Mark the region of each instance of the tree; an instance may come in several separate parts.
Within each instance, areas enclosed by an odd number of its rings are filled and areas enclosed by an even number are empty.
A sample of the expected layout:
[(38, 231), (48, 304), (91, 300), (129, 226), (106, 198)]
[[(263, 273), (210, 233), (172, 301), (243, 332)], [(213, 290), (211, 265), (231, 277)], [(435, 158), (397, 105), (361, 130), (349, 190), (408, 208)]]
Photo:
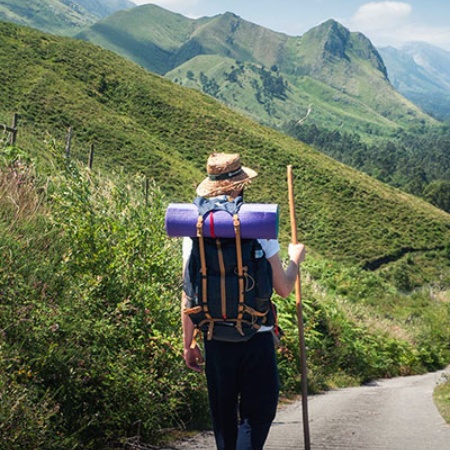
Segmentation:
[(425, 199), (434, 205), (447, 212), (450, 212), (450, 181), (444, 180), (436, 180), (428, 184), (424, 190), (424, 194), (423, 195)]

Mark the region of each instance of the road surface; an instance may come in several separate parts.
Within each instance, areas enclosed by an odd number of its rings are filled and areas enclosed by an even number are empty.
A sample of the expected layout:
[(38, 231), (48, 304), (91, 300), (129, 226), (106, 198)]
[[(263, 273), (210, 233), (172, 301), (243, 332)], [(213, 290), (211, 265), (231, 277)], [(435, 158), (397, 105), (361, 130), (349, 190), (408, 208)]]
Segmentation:
[[(338, 390), (308, 397), (308, 412), (311, 450), (450, 450), (450, 427), (439, 414), (432, 397), (436, 384), (442, 381), (446, 375), (450, 376), (450, 367), (445, 370), (420, 376), (402, 377), (377, 381), (365, 386)], [(280, 407), (264, 450), (274, 450), (305, 449), (304, 442), (302, 405), (301, 401)], [(203, 433), (196, 437), (160, 450), (215, 450), (215, 445), (212, 433)]]

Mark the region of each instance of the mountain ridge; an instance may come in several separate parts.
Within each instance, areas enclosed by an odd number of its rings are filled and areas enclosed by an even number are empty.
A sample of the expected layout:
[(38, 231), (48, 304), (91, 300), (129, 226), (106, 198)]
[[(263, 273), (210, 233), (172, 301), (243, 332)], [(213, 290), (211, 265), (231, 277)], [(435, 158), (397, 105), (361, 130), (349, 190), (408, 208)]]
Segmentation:
[[(164, 74), (183, 64), (197, 53), (200, 48), (204, 48), (204, 43), (194, 37), (192, 41), (186, 43), (178, 55), (173, 55), (164, 45), (159, 46), (157, 41), (140, 43), (142, 35), (133, 38), (133, 33), (119, 31), (108, 23), (102, 23), (101, 19), (112, 17), (115, 12), (139, 8), (153, 8), (153, 14), (160, 14), (164, 9), (152, 4), (138, 6), (129, 0), (75, 0), (69, 3), (59, 0), (30, 0), (25, 7), (18, 8), (19, 0), (10, 0), (0, 6), (0, 19), (14, 22), (57, 34), (72, 35), (78, 32), (87, 33), (84, 38), (88, 40), (98, 40), (97, 44), (116, 52), (159, 74)], [(380, 70), (385, 72), (384, 60), (388, 61), (390, 80), (398, 92), (427, 113), (439, 120), (444, 120), (450, 116), (448, 78), (450, 77), (450, 68), (446, 67), (444, 71), (437, 71), (432, 68), (421, 67), (425, 71), (430, 83), (420, 79), (416, 82), (409, 72), (411, 64), (401, 67), (386, 48), (373, 49), (368, 55), (366, 45), (364, 50), (359, 53), (359, 57), (363, 59), (368, 56)], [(261, 47), (262, 51), (254, 58), (250, 58), (250, 62), (258, 62), (270, 66), (274, 63), (282, 67), (282, 71), (289, 71), (288, 67), (283, 66), (283, 62), (290, 58), (293, 52), (292, 45), (286, 44), (287, 39), (300, 37), (276, 32), (259, 26), (259, 36), (255, 36), (252, 42), (254, 47)], [(212, 22), (216, 20), (237, 21), (237, 28), (229, 31), (233, 33), (239, 32), (239, 27), (246, 22), (234, 13), (229, 12), (199, 19), (190, 19), (179, 14), (166, 11), (183, 20)], [(343, 59), (347, 58), (342, 45), (342, 39), (346, 33), (336, 28), (334, 37), (328, 41), (322, 50), (326, 53), (338, 55)], [(277, 36), (285, 36), (279, 40), (278, 58), (274, 57), (266, 63), (266, 57), (274, 53), (274, 47), (269, 51), (259, 42), (272, 40)], [(160, 34), (170, 34), (173, 28), (166, 26), (167, 14), (162, 22), (152, 21), (147, 25), (160, 28)], [(448, 59), (448, 53), (444, 50), (428, 44), (428, 53), (433, 54), (437, 49)], [(442, 84), (442, 75), (448, 79), (443, 82), (447, 87), (436, 89), (435, 83)], [(99, 33), (95, 37), (95, 31), (89, 30), (89, 25), (95, 25)], [(150, 67), (147, 54), (157, 63)], [(230, 45), (225, 50), (226, 56), (231, 56)], [(116, 34), (116, 43), (108, 38)], [(241, 110), (248, 110), (248, 107), (235, 106)], [(294, 63), (290, 70), (298, 68), (298, 64)], [(365, 41), (366, 37), (360, 33), (360, 40)], [(230, 34), (228, 38), (231, 44), (234, 37)], [(315, 75), (320, 77), (321, 71), (316, 70)], [(354, 42), (359, 32), (354, 32)], [(341, 33), (341, 43), (337, 36)], [(288, 56), (282, 55), (283, 51), (287, 52)], [(308, 109), (307, 105), (303, 105), (304, 110)], [(383, 59), (378, 58), (383, 53)], [(201, 89), (201, 85), (194, 88)], [(129, 49), (135, 47), (134, 51)]]
[[(333, 19), (321, 24), (299, 37), (273, 31), (247, 21), (230, 12), (200, 19), (189, 19), (154, 5), (144, 5), (121, 13), (117, 13), (103, 20), (102, 24), (111, 26), (107, 36), (95, 25), (84, 30), (75, 36), (118, 52), (153, 72), (158, 73), (182, 85), (208, 93), (229, 106), (244, 112), (264, 124), (278, 128), (295, 116), (302, 117), (311, 110), (307, 120), (336, 127), (354, 128), (365, 135), (382, 133), (383, 127), (390, 129), (426, 123), (432, 125), (438, 124), (413, 104), (398, 94), (389, 83), (385, 66), (378, 51), (363, 34), (351, 32)], [(252, 75), (256, 66), (261, 73), (274, 73), (275, 83), (267, 83), (268, 77), (261, 79)], [(285, 99), (277, 97), (281, 77), (285, 86)], [(174, 40), (172, 27), (167, 33), (160, 32), (165, 23), (172, 25), (177, 33)], [(213, 56), (224, 58), (224, 71), (217, 72), (217, 59)], [(128, 40), (123, 39), (124, 30), (131, 30), (133, 36)], [(148, 24), (145, 30), (133, 25), (140, 22)], [(146, 42), (146, 52), (139, 47)], [(201, 55), (202, 69), (197, 65)], [(232, 79), (237, 85), (231, 87)]]
[(394, 87), (403, 95), (421, 107), (425, 111), (442, 120), (448, 120), (450, 116), (450, 52), (427, 43), (419, 42), (409, 42), (397, 48), (391, 47), (380, 48), (379, 50), (388, 67), (389, 76)]

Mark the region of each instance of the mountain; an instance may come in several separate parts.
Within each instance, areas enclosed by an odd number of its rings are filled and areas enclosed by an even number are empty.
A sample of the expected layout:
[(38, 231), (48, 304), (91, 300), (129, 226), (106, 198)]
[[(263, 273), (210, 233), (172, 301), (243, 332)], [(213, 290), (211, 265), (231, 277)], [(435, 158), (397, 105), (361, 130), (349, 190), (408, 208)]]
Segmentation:
[(184, 86), (200, 90), (262, 123), (277, 128), (294, 119), (329, 127), (360, 132), (367, 135), (386, 134), (400, 127), (432, 125), (436, 122), (399, 94), (389, 82), (382, 58), (370, 41), (361, 33), (352, 33), (334, 20), (329, 20), (299, 37), (288, 36), (246, 21), (231, 13), (193, 20), (154, 5), (144, 5), (127, 11), (121, 11), (98, 22), (79, 33), (75, 37), (95, 43), (122, 55), (151, 71), (164, 76)]
[[(194, 19), (170, 12), (155, 5), (150, 4), (116, 12), (75, 35), (80, 39), (91, 41), (181, 85), (201, 91), (254, 120), (309, 143), (327, 155), (405, 191), (423, 198), (448, 211), (447, 193), (450, 188), (446, 129), (440, 123), (398, 92), (389, 80), (388, 71), (380, 53), (362, 33), (353, 33), (334, 20), (330, 20), (310, 30), (302, 36), (294, 37), (272, 31), (244, 20), (232, 13)], [(428, 80), (427, 95), (431, 113), (439, 103), (448, 108), (445, 97), (439, 90), (430, 101)], [(408, 76), (415, 72), (408, 69)]]
[(55, 36), (12, 24), (0, 23), (0, 75), (3, 84), (0, 93), (0, 123), (9, 124), (14, 111), (20, 114), (17, 145), (44, 164), (55, 154), (63, 154), (69, 126), (73, 129), (71, 157), (86, 162), (91, 144), (95, 149), (95, 166), (108, 170), (122, 170), (129, 174), (142, 173), (154, 180), (171, 201), (190, 201), (194, 194), (194, 186), (204, 178), (205, 157), (213, 151), (237, 152), (260, 174), (249, 192), (246, 199), (278, 203), (281, 209), (280, 239), (287, 240), (289, 232), (286, 191), (286, 165), (293, 164), (300, 220), (299, 228), (302, 238), (314, 252), (339, 261), (375, 268), (409, 256), (412, 268), (417, 257), (421, 267), (446, 267), (441, 254), (450, 240), (450, 216), (427, 203), (387, 186), (324, 155), (306, 145), (268, 127), (264, 127), (226, 107), (211, 97), (175, 84), (146, 70), (116, 54), (80, 40)]
[(76, 35), (76, 37), (94, 43), (128, 58), (151, 71), (162, 75), (173, 68), (172, 60), (177, 58), (178, 48), (182, 54), (186, 49), (181, 48), (183, 44), (202, 22), (189, 19), (179, 14), (171, 13), (154, 5), (146, 5), (127, 11), (121, 11), (88, 27)]
[(26, 3), (21, 0), (6, 0), (1, 2), (0, 7), (0, 20), (13, 22), (56, 34), (73, 34), (77, 31), (86, 26), (94, 23), (100, 19), (120, 10), (137, 6), (129, 0), (29, 0)]
[(430, 114), (442, 119), (450, 119), (450, 52), (429, 44), (421, 42), (410, 42), (397, 49), (392, 47), (380, 48), (379, 50), (388, 69), (389, 79), (397, 90), (403, 95), (421, 107)]

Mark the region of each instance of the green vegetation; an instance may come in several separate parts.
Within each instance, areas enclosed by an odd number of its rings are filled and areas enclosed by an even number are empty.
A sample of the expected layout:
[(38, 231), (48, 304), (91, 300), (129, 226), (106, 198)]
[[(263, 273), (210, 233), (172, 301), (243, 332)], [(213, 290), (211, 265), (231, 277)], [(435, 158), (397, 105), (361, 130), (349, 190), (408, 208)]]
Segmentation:
[(246, 21), (231, 13), (193, 20), (170, 12), (155, 5), (144, 5), (105, 19), (81, 32), (77, 36), (120, 54), (152, 72), (160, 74), (183, 85), (205, 92), (231, 107), (266, 125), (277, 128), (295, 118), (300, 121), (310, 109), (309, 121), (319, 126), (337, 127), (366, 135), (384, 135), (396, 129), (425, 125), (432, 126), (438, 123), (397, 93), (388, 81), (384, 64), (376, 50), (367, 38), (358, 33), (352, 33), (332, 19), (297, 37), (273, 31)]
[[(300, 37), (292, 37), (271, 31), (245, 21), (230, 13), (197, 20), (188, 19), (153, 5), (148, 5), (110, 18), (84, 31), (79, 37), (108, 48), (181, 85), (202, 91), (258, 122), (270, 126), (315, 146), (320, 151), (385, 182), (420, 197), (447, 211), (449, 186), (447, 133), (436, 120), (425, 114), (395, 91), (389, 82), (385, 65), (379, 54), (366, 37), (358, 33), (352, 33), (332, 19), (312, 29)], [(264, 50), (260, 46), (259, 42), (264, 42)]]
[[(171, 435), (167, 430), (196, 429), (208, 426), (204, 379), (186, 369), (182, 360), (179, 309), (181, 283), (180, 240), (168, 239), (164, 231), (164, 213), (169, 202), (192, 200), (195, 185), (203, 178), (206, 156), (214, 150), (241, 153), (243, 161), (260, 172), (245, 200), (279, 203), (281, 211), (281, 247), (286, 248), (288, 242), (286, 165), (293, 164), (300, 236), (309, 249), (302, 275), (310, 392), (357, 383), (373, 378), (418, 373), (443, 367), (450, 359), (449, 245), (450, 219), (446, 213), (337, 162), (294, 139), (246, 119), (203, 94), (177, 86), (109, 52), (81, 41), (51, 36), (14, 25), (0, 24), (0, 75), (4, 81), (0, 96), (0, 123), (10, 124), (13, 111), (20, 114), (17, 145), (11, 147), (4, 132), (0, 147), (0, 444), (7, 449), (62, 448), (104, 449), (123, 448), (135, 441), (154, 445)], [(284, 396), (299, 392), (298, 347), (294, 298), (283, 299), (276, 298), (285, 335), (278, 353)], [(74, 127), (70, 157), (64, 156), (68, 127)], [(93, 171), (85, 168), (91, 143), (95, 150)]]
[(8, 147), (3, 154), (0, 176), (1, 227), (0, 318), (0, 398), (1, 448), (15, 449), (38, 448), (114, 448), (141, 429), (141, 439), (154, 442), (165, 436), (161, 428), (180, 426), (194, 418), (194, 423), (204, 420), (205, 400), (196, 390), (200, 380), (185, 372), (180, 362), (179, 307), (179, 264), (174, 255), (179, 255), (180, 248), (165, 236), (163, 198), (157, 187), (152, 187), (145, 198), (142, 177), (126, 178), (118, 175), (108, 179), (60, 160), (52, 173), (44, 177), (35, 172), (35, 166), (22, 159), (24, 154)]
[(443, 418), (450, 424), (450, 382), (448, 379), (446, 382), (441, 384), (437, 386), (434, 392), (434, 399), (437, 406)]
[(21, 0), (7, 0), (0, 3), (0, 20), (9, 21), (35, 28), (47, 32), (65, 35), (72, 35), (89, 25), (91, 25), (101, 18), (113, 13), (118, 10), (136, 6), (128, 0), (76, 0), (72, 1), (58, 0), (29, 0), (25, 3)]
[[(179, 241), (169, 239), (164, 233), (164, 213), (168, 200), (155, 185), (146, 194), (144, 178), (92, 172), (57, 156), (49, 173), (38, 173), (36, 163), (16, 146), (2, 149), (0, 180), (1, 239), (0, 304), (0, 416), (1, 444), (10, 449), (55, 448), (120, 448), (132, 442), (160, 443), (172, 436), (166, 429), (198, 429), (208, 426), (207, 403), (204, 379), (186, 369), (182, 361), (179, 303), (181, 277)], [(420, 290), (413, 294), (401, 294), (386, 276), (335, 263), (310, 255), (304, 271), (304, 303), (310, 391), (315, 392), (337, 386), (354, 385), (375, 378), (418, 373), (443, 367), (450, 358), (449, 302), (443, 286)], [(298, 349), (294, 298), (276, 299), (285, 336), (278, 351), (283, 395), (299, 392)], [(62, 155), (63, 148), (54, 148)]]
[[(186, 87), (198, 89), (259, 122), (289, 134), (316, 147), (321, 151), (384, 182), (418, 196), (447, 211), (449, 186), (447, 144), (442, 137), (443, 132), (438, 123), (396, 92), (388, 81), (386, 68), (379, 54), (367, 38), (359, 33), (353, 33), (332, 19), (312, 29), (299, 38), (272, 31), (245, 21), (231, 13), (194, 20), (150, 4), (112, 15), (84, 30), (77, 36), (115, 52)], [(90, 9), (96, 11), (97, 6), (89, 4)], [(33, 1), (28, 8), (36, 6)]]
[(436, 251), (435, 261), (425, 263), (446, 279), (448, 272), (446, 246), (450, 240), (450, 222), (447, 214), (418, 199), (404, 194), (336, 162), (305, 145), (271, 129), (260, 126), (226, 108), (209, 97), (173, 84), (111, 53), (81, 41), (47, 35), (10, 24), (0, 24), (0, 68), (4, 84), (0, 94), (0, 123), (10, 123), (13, 111), (20, 113), (18, 144), (33, 157), (39, 156), (42, 165), (52, 156), (44, 142), (53, 139), (64, 143), (69, 126), (73, 126), (72, 158), (87, 161), (90, 144), (95, 148), (95, 166), (110, 169), (121, 167), (129, 174), (141, 173), (154, 180), (173, 201), (191, 201), (195, 184), (203, 178), (206, 156), (213, 151), (240, 152), (244, 161), (250, 161), (260, 175), (255, 183), (256, 190), (249, 190), (248, 199), (279, 203), (282, 211), (281, 226), (283, 240), (287, 238), (286, 165), (293, 164), (298, 198), (301, 236), (307, 244), (325, 257), (363, 266), (398, 260), (403, 255), (411, 254), (413, 258), (425, 251)]
[(341, 162), (364, 172), (386, 183), (423, 198), (445, 211), (450, 212), (449, 194), (450, 190), (450, 131), (447, 125), (440, 128), (425, 129), (420, 132), (394, 132), (391, 136), (371, 144), (366, 142), (356, 133), (349, 133), (338, 130), (329, 130), (312, 125), (291, 122), (285, 129), (286, 133), (300, 140), (313, 146), (322, 152)]

